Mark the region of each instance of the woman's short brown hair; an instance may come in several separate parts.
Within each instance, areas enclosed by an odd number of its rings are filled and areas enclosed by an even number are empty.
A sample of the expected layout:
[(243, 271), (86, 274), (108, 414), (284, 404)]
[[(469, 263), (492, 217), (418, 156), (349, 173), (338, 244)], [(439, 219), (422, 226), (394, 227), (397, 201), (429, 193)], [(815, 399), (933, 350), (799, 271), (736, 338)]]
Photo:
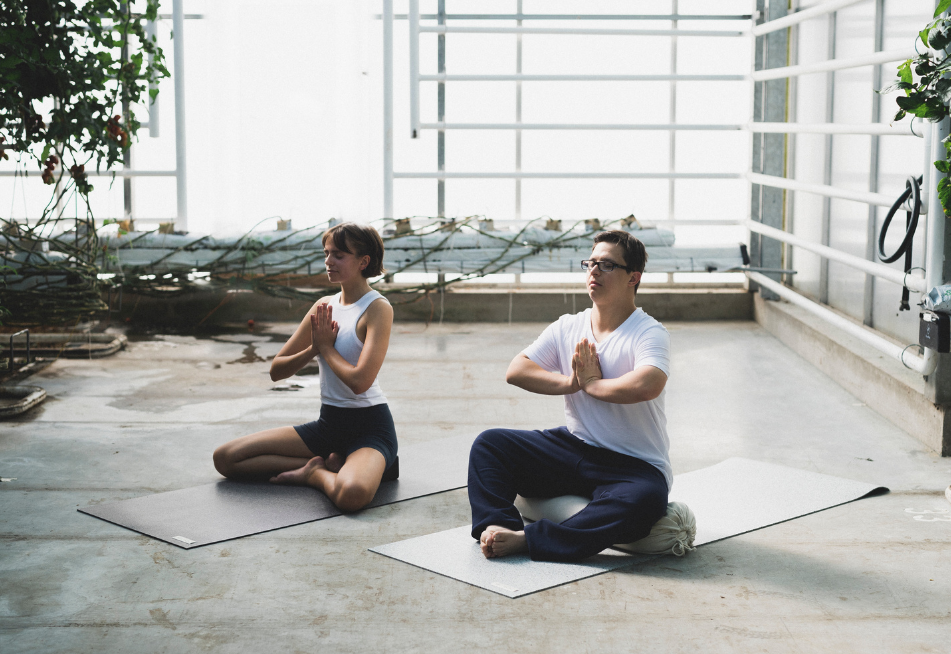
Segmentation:
[(370, 261), (366, 268), (362, 270), (362, 277), (367, 278), (376, 277), (386, 273), (383, 263), (384, 248), (382, 239), (376, 229), (371, 226), (348, 222), (332, 226), (323, 234), (322, 243), (326, 245), (327, 239), (332, 239), (334, 246), (341, 251), (353, 254), (359, 257), (370, 256)]

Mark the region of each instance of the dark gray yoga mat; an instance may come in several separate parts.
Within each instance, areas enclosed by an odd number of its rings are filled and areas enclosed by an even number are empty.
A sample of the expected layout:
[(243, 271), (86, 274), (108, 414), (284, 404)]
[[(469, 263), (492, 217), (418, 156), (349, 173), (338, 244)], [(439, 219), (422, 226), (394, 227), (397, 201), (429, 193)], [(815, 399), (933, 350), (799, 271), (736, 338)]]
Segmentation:
[[(669, 500), (686, 503), (695, 514), (697, 525), (696, 545), (702, 545), (796, 518), (881, 492), (887, 492), (886, 488), (827, 475), (740, 458), (732, 458), (710, 467), (676, 476)], [(485, 560), (467, 525), (458, 528), (371, 548), (373, 552), (512, 598), (519, 597), (647, 560), (652, 556), (624, 554), (616, 550), (607, 550), (580, 563), (533, 562), (525, 554), (499, 559)]]
[[(340, 511), (319, 491), (306, 487), (281, 486), (268, 483), (246, 483), (223, 480), (215, 483), (84, 508), (78, 511), (183, 548), (192, 548), (340, 515)], [(400, 448), (400, 480), (383, 483), (368, 508), (402, 501), (467, 486), (468, 456), (472, 437), (456, 437)]]

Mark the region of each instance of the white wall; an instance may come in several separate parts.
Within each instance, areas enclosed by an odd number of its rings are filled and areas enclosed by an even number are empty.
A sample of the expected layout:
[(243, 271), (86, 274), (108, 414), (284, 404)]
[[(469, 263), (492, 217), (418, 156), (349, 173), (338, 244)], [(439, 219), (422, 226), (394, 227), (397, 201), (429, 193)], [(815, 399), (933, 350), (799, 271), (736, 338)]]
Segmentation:
[[(843, 123), (866, 123), (871, 120), (873, 101), (881, 104), (881, 122), (890, 122), (897, 110), (893, 94), (883, 96), (873, 92), (871, 66), (834, 73), (833, 121)], [(905, 188), (905, 179), (910, 175), (921, 175), (925, 165), (923, 139), (884, 135), (880, 140), (879, 165), (879, 192), (897, 197)], [(832, 186), (863, 191), (869, 190), (871, 136), (837, 135), (832, 138)], [(846, 58), (871, 53), (874, 47), (874, 2), (870, 0), (839, 11), (836, 18), (835, 58)], [(873, 326), (907, 343), (917, 342), (918, 311), (897, 312), (902, 287), (882, 280), (875, 280)], [(833, 198), (830, 219), (830, 246), (861, 257), (865, 257), (868, 205)], [(885, 4), (885, 50), (908, 46), (930, 19), (934, 4), (926, 0), (897, 1), (889, 0)], [(859, 320), (863, 318), (865, 274), (833, 262), (829, 265), (829, 304)], [(795, 109), (797, 122), (825, 122), (826, 73), (799, 76)], [(822, 183), (826, 138), (821, 135), (796, 135), (795, 140), (795, 178), (803, 181)], [(826, 59), (829, 20), (823, 17), (803, 22), (798, 29), (798, 63), (809, 63)], [(797, 192), (791, 221), (795, 234), (819, 243), (822, 208), (822, 197)], [(798, 271), (793, 283), (801, 290), (813, 296), (819, 293), (819, 257), (794, 248), (792, 266)], [(893, 252), (904, 233), (904, 213), (900, 213), (889, 232), (888, 253)], [(923, 266), (924, 224), (919, 224), (913, 266)], [(883, 87), (896, 77), (894, 64), (883, 65)], [(878, 228), (887, 209), (877, 209)], [(903, 260), (890, 265), (903, 270)]]
[[(265, 3), (242, 0), (185, 0), (185, 12), (205, 16), (185, 23), (189, 229), (198, 232), (235, 233), (273, 216), (292, 218), (298, 228), (333, 217), (368, 221), (382, 215), (382, 64), (380, 0), (275, 0)], [(524, 83), (523, 120), (538, 122), (668, 122), (669, 83), (534, 83)], [(667, 171), (669, 138), (665, 132), (524, 132), (523, 171)], [(668, 218), (667, 180), (528, 180), (523, 183), (522, 217), (615, 219), (632, 213), (645, 220)], [(602, 37), (530, 35), (523, 38), (525, 73), (664, 73), (670, 70), (670, 40), (666, 37)], [(436, 171), (436, 133), (426, 131), (415, 141), (408, 137), (408, 31), (406, 21), (395, 25), (395, 168), (399, 171)], [(744, 123), (750, 111), (747, 83), (684, 82), (678, 85), (677, 113), (679, 121)], [(743, 172), (747, 167), (749, 140), (744, 132), (680, 132), (677, 137), (677, 170)], [(456, 131), (447, 134), (447, 170), (511, 171), (515, 164), (515, 137), (512, 132)], [(745, 218), (748, 213), (748, 192), (745, 181), (677, 181), (676, 218)], [(449, 121), (515, 121), (515, 83), (449, 83), (446, 114)], [(451, 35), (447, 39), (447, 65), (450, 73), (515, 72), (515, 36)], [(498, 219), (515, 217), (514, 180), (448, 180), (447, 215), (481, 214)], [(680, 38), (680, 72), (743, 73), (749, 69), (750, 48), (748, 39)], [(143, 129), (134, 153), (136, 169), (171, 169), (174, 164), (174, 87), (169, 79), (161, 85), (161, 139), (150, 139)], [(595, 2), (524, 0), (525, 13), (663, 13), (671, 11), (670, 1), (648, 5), (606, 0)], [(174, 178), (135, 180), (135, 216), (168, 219), (176, 213)], [(436, 215), (435, 180), (396, 180), (395, 215)], [(33, 179), (26, 189), (0, 179), (0, 208), (14, 206), (13, 217), (38, 216), (50, 190)], [(740, 228), (676, 229), (681, 244), (736, 243), (746, 237)], [(92, 204), (97, 218), (122, 216), (121, 182), (98, 181)], [(447, 11), (515, 13), (516, 0), (450, 0)], [(670, 22), (552, 21), (553, 26), (670, 28)], [(437, 84), (426, 83), (421, 94), (422, 120), (435, 121)], [(422, 71), (436, 72), (436, 35), (421, 37)], [(747, 22), (682, 22), (684, 29), (744, 29)], [(749, 14), (750, 0), (718, 1), (717, 13)], [(172, 68), (171, 21), (163, 21), (158, 34)], [(712, 8), (698, 0), (680, 0), (680, 13), (706, 13)], [(436, 0), (422, 0), (421, 12), (435, 13)], [(396, 13), (407, 13), (408, 2), (396, 0)], [(161, 9), (171, 13), (170, 0)]]

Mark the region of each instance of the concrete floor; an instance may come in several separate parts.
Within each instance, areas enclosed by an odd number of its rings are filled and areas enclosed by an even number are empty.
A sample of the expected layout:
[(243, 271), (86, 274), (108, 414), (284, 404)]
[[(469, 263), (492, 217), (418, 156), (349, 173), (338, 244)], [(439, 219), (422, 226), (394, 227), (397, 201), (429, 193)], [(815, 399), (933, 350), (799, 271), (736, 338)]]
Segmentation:
[[(674, 472), (681, 473), (742, 456), (888, 486), (892, 492), (705, 546), (682, 559), (668, 556), (513, 601), (369, 552), (366, 548), (469, 523), (465, 489), (187, 551), (78, 513), (77, 507), (203, 484), (218, 478), (210, 459), (216, 445), (243, 433), (312, 419), (320, 403), (316, 377), (294, 378), (309, 386), (295, 391), (272, 391), (266, 358), (275, 354), (294, 325), (269, 325), (269, 333), (239, 333), (208, 338), (161, 336), (131, 342), (128, 350), (104, 360), (60, 360), (30, 380), (49, 391), (47, 402), (21, 419), (0, 423), (0, 475), (17, 479), (1, 485), (0, 640), (1, 652), (305, 652), (497, 651), (513, 644), (518, 652), (950, 652), (951, 633), (951, 508), (942, 495), (951, 479), (951, 460), (939, 458), (873, 412), (755, 325), (744, 323), (670, 323), (674, 357), (667, 402)], [(541, 331), (542, 325), (463, 324), (436, 326), (397, 323), (382, 377), (403, 445), (459, 434), (474, 436), (487, 426), (543, 427), (563, 424), (562, 399), (534, 396), (503, 384), (506, 363)]]

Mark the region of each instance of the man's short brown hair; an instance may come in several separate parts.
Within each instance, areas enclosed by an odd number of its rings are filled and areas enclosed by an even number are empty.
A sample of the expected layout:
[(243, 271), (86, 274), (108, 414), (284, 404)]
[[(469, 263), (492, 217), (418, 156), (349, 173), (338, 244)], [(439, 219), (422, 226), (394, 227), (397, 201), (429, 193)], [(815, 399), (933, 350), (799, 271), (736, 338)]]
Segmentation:
[(384, 247), (381, 236), (374, 227), (348, 222), (332, 226), (323, 235), (321, 243), (325, 244), (331, 238), (335, 247), (341, 251), (353, 254), (359, 257), (370, 256), (370, 261), (366, 268), (361, 271), (363, 278), (377, 277), (387, 272), (383, 266)]
[[(594, 238), (594, 244), (605, 242), (620, 245), (624, 254), (624, 264), (632, 272), (644, 273), (645, 268), (648, 257), (644, 244), (638, 239), (628, 232), (621, 230), (610, 230), (598, 233)], [(640, 282), (635, 287), (635, 292), (639, 286)]]

